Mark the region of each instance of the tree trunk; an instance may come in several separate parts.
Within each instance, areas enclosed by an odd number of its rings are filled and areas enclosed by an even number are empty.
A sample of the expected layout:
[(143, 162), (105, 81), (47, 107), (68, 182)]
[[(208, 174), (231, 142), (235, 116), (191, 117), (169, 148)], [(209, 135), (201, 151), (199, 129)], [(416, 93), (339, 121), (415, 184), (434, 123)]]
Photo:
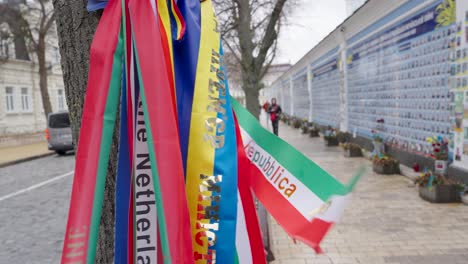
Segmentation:
[(48, 114), (52, 112), (52, 108), (49, 95), (48, 88), (48, 75), (46, 62), (45, 55), (46, 44), (45, 43), (45, 36), (40, 34), (38, 39), (38, 43), (36, 49), (38, 59), (39, 69), (39, 84), (44, 112), (47, 121)]
[(258, 119), (259, 119), (260, 111), (259, 94), (260, 80), (256, 80), (258, 79), (251, 73), (243, 73), (249, 76), (243, 80), (247, 79), (247, 81), (243, 81), (243, 88), (245, 93), (246, 99), (246, 106), (250, 113), (256, 117)]
[[(78, 141), (85, 94), (87, 85), (89, 61), (89, 52), (94, 33), (98, 24), (101, 13), (90, 13), (86, 10), (87, 0), (53, 0), (56, 16), (56, 20), (65, 88), (75, 146)], [(118, 131), (119, 124), (117, 123), (113, 138), (113, 143), (109, 161), (101, 220), (97, 252), (96, 257), (96, 263), (113, 263), (114, 228), (115, 182), (117, 151)]]

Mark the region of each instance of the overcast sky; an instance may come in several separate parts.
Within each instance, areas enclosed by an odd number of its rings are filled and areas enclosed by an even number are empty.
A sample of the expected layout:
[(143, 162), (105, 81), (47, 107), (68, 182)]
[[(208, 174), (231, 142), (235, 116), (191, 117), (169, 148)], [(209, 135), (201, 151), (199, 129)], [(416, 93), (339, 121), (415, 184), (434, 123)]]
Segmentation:
[(299, 4), (294, 8), (288, 20), (288, 25), (282, 28), (279, 41), (279, 53), (275, 63), (289, 63), (293, 64), (296, 62), (340, 24), (346, 19), (346, 11), (345, 0), (298, 0)]

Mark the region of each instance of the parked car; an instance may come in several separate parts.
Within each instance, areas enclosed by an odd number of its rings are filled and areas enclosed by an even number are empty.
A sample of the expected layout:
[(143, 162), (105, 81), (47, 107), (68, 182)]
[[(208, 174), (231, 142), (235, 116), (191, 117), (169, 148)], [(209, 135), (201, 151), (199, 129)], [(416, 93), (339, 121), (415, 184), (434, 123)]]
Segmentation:
[(56, 152), (57, 154), (62, 155), (66, 154), (67, 151), (74, 149), (70, 124), (69, 116), (69, 112), (57, 112), (55, 113), (50, 113), (48, 116), (47, 126), (46, 133), (46, 137), (48, 141), (48, 149)]

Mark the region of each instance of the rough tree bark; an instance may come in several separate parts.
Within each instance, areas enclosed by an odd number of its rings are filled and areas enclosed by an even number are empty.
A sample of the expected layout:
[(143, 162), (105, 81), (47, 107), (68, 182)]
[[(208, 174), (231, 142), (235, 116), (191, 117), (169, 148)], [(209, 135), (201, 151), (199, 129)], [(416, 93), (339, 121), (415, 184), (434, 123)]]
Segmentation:
[[(86, 9), (87, 0), (53, 0), (56, 16), (57, 31), (58, 31), (61, 59), (66, 95), (70, 114), (70, 118), (74, 142), (78, 142), (88, 75), (89, 57), (89, 52), (93, 36), (100, 18), (101, 13), (88, 13)], [(118, 136), (118, 124), (116, 124), (116, 130), (113, 137), (113, 143), (106, 182), (103, 207), (100, 225), (100, 229), (96, 259), (96, 263), (113, 263), (114, 227), (115, 180)]]

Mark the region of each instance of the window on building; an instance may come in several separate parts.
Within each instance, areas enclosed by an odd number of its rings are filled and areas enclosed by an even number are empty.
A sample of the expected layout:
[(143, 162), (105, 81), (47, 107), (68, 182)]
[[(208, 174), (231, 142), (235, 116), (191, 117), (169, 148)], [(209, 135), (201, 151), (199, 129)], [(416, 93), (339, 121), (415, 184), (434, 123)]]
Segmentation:
[(58, 95), (58, 110), (65, 110), (65, 98), (64, 91), (63, 89), (59, 89), (58, 91), (57, 89)]
[(57, 47), (52, 48), (54, 49), (54, 64), (59, 64), (60, 62), (60, 55), (59, 48)]
[(21, 88), (21, 98), (22, 110), (25, 111), (31, 111), (31, 101), (29, 92), (28, 88)]
[(14, 105), (14, 91), (13, 87), (6, 87), (5, 90), (6, 108), (6, 112), (12, 112), (15, 110)]

